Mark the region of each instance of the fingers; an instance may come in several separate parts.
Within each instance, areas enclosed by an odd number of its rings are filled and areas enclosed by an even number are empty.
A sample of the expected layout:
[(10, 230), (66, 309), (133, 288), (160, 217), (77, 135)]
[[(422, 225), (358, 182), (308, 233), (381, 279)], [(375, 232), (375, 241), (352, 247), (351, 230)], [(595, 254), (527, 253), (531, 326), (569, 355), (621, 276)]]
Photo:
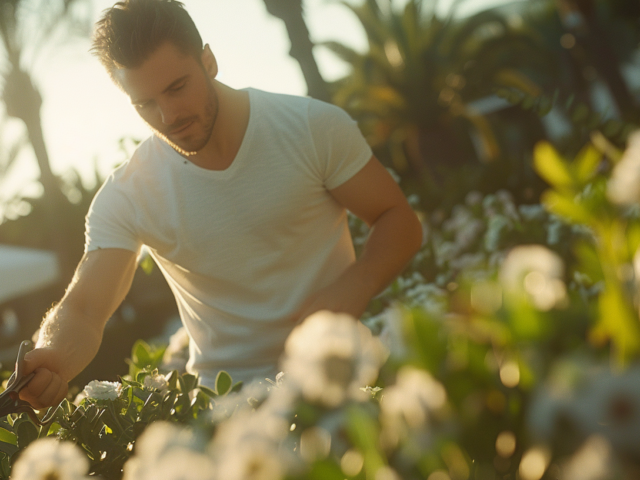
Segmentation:
[(25, 355), (24, 360), (24, 370), (23, 374), (27, 375), (34, 371), (38, 368), (44, 366), (47, 362), (49, 358), (48, 353), (45, 349), (37, 348), (30, 351)]
[(31, 381), (21, 390), (19, 395), (21, 399), (28, 402), (34, 409), (42, 409), (59, 404), (66, 396), (68, 388), (67, 382), (64, 382), (59, 375), (45, 368), (38, 368), (34, 371), (35, 375)]

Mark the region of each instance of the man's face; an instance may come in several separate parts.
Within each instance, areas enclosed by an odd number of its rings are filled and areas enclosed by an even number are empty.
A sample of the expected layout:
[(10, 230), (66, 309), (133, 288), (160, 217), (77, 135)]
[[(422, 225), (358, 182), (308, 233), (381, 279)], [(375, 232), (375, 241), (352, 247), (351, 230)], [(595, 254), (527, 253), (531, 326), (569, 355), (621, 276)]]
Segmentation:
[(169, 41), (161, 45), (139, 68), (117, 70), (115, 74), (117, 80), (130, 98), (132, 103), (139, 114), (152, 129), (182, 154), (191, 155), (199, 151), (209, 142), (217, 116), (218, 100), (212, 81), (217, 72), (216, 62), (207, 46), (204, 50), (202, 66), (191, 56), (183, 53)]

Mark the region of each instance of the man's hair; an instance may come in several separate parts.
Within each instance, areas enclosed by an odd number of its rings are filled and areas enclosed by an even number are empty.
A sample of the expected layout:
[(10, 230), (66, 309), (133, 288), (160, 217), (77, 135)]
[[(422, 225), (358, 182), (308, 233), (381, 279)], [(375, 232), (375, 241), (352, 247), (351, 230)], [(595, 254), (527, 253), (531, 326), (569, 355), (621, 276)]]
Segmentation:
[(103, 16), (96, 24), (91, 52), (96, 55), (114, 80), (114, 71), (123, 68), (138, 68), (161, 45), (168, 41), (172, 43), (183, 53), (192, 56), (200, 63), (203, 44), (202, 39), (193, 21), (185, 9), (182, 2), (175, 0), (126, 0), (118, 2), (104, 12)]

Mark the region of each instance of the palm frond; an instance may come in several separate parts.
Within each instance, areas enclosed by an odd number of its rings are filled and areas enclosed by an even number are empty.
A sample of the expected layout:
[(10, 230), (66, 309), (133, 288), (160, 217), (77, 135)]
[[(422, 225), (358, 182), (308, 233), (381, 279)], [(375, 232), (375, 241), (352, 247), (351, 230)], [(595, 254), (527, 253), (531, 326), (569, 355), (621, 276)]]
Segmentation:
[(330, 51), (340, 59), (349, 64), (354, 65), (361, 63), (362, 57), (360, 53), (353, 49), (339, 42), (333, 41), (325, 41), (327, 42), (318, 43), (317, 45), (325, 48)]

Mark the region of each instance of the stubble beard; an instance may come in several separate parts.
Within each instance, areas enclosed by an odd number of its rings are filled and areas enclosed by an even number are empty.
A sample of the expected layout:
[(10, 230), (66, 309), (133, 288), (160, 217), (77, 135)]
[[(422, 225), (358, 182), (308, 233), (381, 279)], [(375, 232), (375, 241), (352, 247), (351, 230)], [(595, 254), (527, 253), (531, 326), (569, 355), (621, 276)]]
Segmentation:
[[(202, 126), (202, 135), (190, 141), (185, 141), (182, 146), (171, 140), (167, 134), (163, 133), (152, 127), (155, 133), (179, 153), (184, 156), (188, 157), (197, 154), (200, 150), (206, 146), (210, 139), (217, 119), (219, 107), (218, 95), (211, 81), (207, 81), (207, 101), (205, 105), (205, 111), (201, 120)], [(198, 122), (198, 116), (188, 120)]]

